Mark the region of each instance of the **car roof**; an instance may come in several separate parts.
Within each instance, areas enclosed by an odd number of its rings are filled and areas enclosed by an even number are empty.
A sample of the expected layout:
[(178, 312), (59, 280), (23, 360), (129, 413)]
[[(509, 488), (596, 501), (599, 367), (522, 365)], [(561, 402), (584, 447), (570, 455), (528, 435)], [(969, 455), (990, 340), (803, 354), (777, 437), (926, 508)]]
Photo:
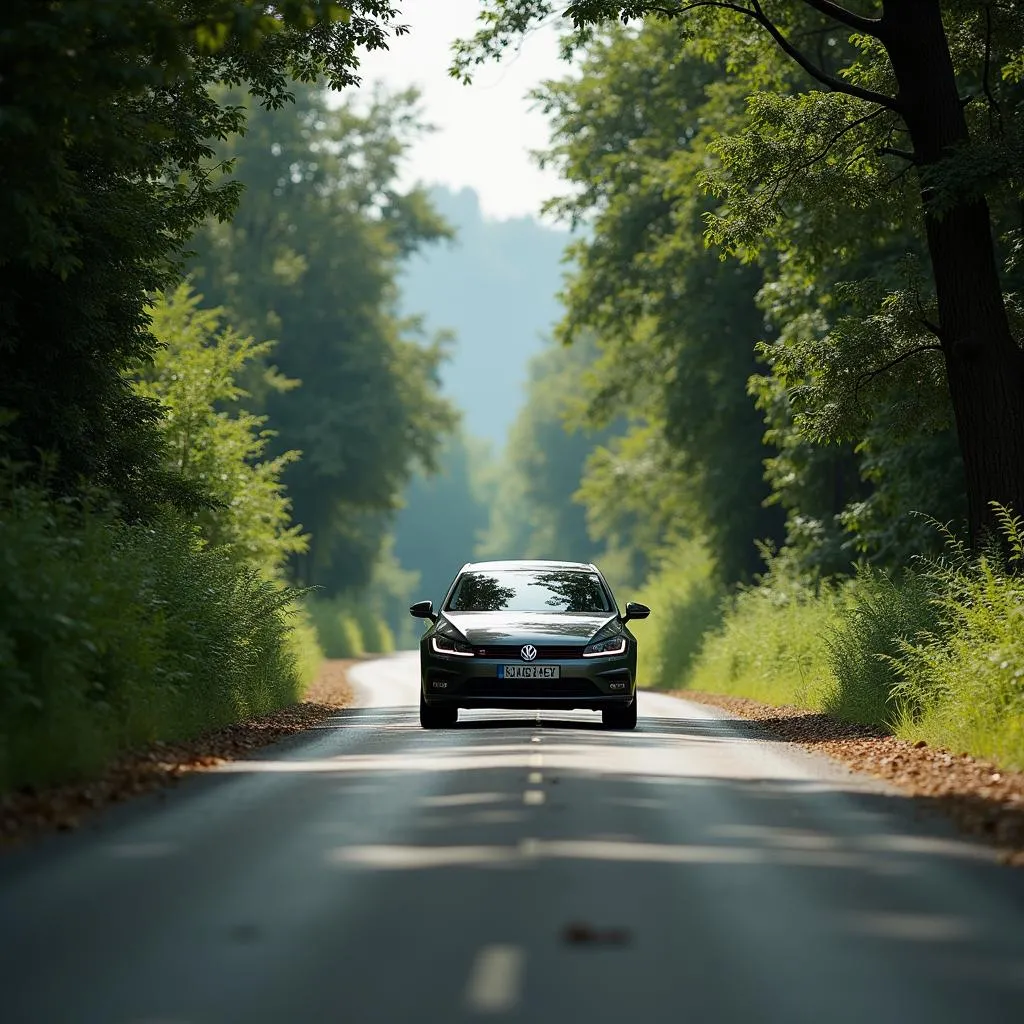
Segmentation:
[(596, 566), (591, 563), (585, 563), (569, 561), (530, 559), (521, 559), (519, 560), (501, 560), (467, 563), (463, 566), (461, 571), (525, 570), (534, 569), (551, 569), (558, 568), (570, 570), (589, 571), (597, 571)]

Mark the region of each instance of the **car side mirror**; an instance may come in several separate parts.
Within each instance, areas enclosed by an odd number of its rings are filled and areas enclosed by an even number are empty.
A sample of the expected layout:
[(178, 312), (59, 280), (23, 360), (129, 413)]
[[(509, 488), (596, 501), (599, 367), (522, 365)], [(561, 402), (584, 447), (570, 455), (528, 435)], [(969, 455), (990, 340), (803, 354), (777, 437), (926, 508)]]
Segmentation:
[(433, 621), (437, 621), (437, 615), (434, 613), (431, 599), (417, 602), (410, 606), (409, 611), (412, 616), (417, 618), (430, 619)]
[(645, 619), (650, 615), (650, 608), (643, 604), (636, 602), (627, 602), (625, 612), (622, 621), (625, 622), (632, 620)]

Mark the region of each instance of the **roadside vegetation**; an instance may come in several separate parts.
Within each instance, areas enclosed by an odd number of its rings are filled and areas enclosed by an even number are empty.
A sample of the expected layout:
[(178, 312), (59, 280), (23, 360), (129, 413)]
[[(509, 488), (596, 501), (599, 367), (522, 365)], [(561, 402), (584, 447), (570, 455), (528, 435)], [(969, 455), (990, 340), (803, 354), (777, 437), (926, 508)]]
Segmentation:
[[(854, 578), (837, 578), (812, 588), (777, 560), (756, 587), (740, 591), (725, 606), (721, 623), (704, 637), (698, 657), (667, 679), (656, 679), (663, 685), (750, 697), (764, 702), (816, 708), (846, 720), (883, 727), (903, 738), (984, 756), (1014, 769), (1024, 768), (1024, 581), (1019, 572), (1023, 521), (1003, 514), (1005, 542), (975, 557), (952, 540), (942, 557), (923, 559), (897, 574), (865, 567)], [(661, 628), (671, 636), (680, 621), (673, 615)], [(1007, 545), (1013, 553), (1008, 560), (1002, 552)]]
[(381, 45), (396, 11), (387, 3), (236, 0), (191, 4), (80, 0), (49, 5), (13, 0), (0, 11), (0, 62), (4, 67), (0, 209), (0, 714), (0, 792), (96, 776), (116, 757), (151, 742), (181, 740), (300, 700), (323, 655), (389, 648), (382, 607), (354, 600), (386, 560), (385, 523), (416, 464), (430, 470), (434, 445), (454, 425), (454, 412), (437, 393), (437, 367), (444, 350), (395, 314), (395, 278), (402, 259), (448, 231), (420, 191), (395, 188), (396, 163), (418, 129), (411, 95), (325, 108), (325, 89), (353, 86), (360, 52)]
[(158, 348), (134, 377), (134, 393), (159, 403), (163, 470), (188, 499), (156, 508), (141, 521), (128, 520), (101, 488), (56, 498), (24, 466), (6, 462), (0, 484), (0, 546), (4, 568), (0, 581), (0, 790), (93, 775), (120, 753), (157, 740), (175, 740), (296, 702), (318, 668), (320, 652), (295, 591), (283, 582), (286, 559), (305, 548), (306, 539), (294, 525), (280, 479), (281, 469), (296, 453), (266, 460), (264, 420), (238, 406), (246, 394), (237, 383), (246, 366), (269, 348), (222, 326), (219, 311), (199, 309), (199, 297), (182, 284), (172, 294), (157, 296), (148, 313)]

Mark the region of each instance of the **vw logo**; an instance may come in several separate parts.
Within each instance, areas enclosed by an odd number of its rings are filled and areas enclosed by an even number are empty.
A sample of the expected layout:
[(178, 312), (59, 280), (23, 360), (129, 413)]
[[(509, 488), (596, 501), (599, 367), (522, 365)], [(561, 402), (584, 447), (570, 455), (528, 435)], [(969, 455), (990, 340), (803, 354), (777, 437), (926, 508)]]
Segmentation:
[(534, 660), (537, 656), (537, 649), (532, 645), (527, 644), (521, 648), (521, 656), (522, 660), (529, 662)]

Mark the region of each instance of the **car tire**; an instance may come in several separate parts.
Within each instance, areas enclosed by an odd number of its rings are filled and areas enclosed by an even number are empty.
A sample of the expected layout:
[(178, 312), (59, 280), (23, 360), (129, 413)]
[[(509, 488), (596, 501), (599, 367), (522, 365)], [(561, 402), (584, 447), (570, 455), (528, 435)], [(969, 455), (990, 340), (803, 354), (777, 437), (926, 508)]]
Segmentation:
[(638, 702), (635, 695), (633, 701), (626, 708), (607, 708), (602, 711), (602, 723), (606, 728), (622, 730), (632, 730), (636, 728), (637, 722), (637, 708)]
[(453, 706), (433, 706), (426, 704), (421, 691), (419, 710), (421, 728), (428, 729), (447, 728), (456, 725), (458, 717), (458, 708)]

